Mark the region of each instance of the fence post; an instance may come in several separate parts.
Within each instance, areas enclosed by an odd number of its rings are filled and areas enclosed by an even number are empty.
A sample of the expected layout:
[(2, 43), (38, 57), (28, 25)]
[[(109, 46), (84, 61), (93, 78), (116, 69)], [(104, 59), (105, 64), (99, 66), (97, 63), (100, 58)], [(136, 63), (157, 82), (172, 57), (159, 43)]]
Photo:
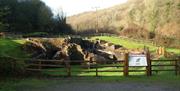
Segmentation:
[(67, 61), (64, 60), (66, 67), (67, 72), (67, 76), (70, 77), (71, 75), (71, 69), (69, 59), (68, 61), (66, 60)]
[(98, 76), (98, 67), (97, 66), (98, 66), (96, 62), (96, 77)]
[(16, 59), (12, 60), (11, 64), (12, 68), (12, 72), (15, 77), (16, 75)]
[(178, 65), (178, 70), (179, 74), (177, 75), (180, 75), (180, 55), (178, 58), (178, 62), (177, 67)]
[(149, 50), (146, 54), (147, 59), (147, 63), (146, 72), (147, 76), (151, 76), (152, 74), (151, 62)]
[(43, 69), (42, 68), (41, 64), (41, 60), (39, 60), (39, 70)]
[(128, 76), (129, 75), (128, 70), (129, 64), (128, 59), (129, 61), (129, 53), (125, 53), (124, 68), (124, 76)]
[(175, 62), (175, 74), (178, 75), (180, 74), (180, 57), (178, 57)]
[(175, 62), (175, 75), (178, 75), (178, 59), (176, 59)]

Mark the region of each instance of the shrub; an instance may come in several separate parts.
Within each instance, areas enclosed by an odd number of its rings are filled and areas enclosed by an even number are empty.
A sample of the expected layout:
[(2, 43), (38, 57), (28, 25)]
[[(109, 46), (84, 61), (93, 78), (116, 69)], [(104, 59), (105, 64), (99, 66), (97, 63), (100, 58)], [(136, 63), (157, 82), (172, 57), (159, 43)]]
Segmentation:
[(155, 32), (150, 31), (149, 34), (149, 39), (151, 39), (155, 38), (155, 34), (156, 36)]
[(177, 7), (178, 5), (178, 9), (180, 9), (180, 3), (178, 3)]
[(180, 44), (179, 40), (171, 37), (163, 36), (157, 35), (154, 40), (156, 44), (161, 45), (159, 46), (171, 47), (176, 48), (180, 48), (180, 47), (179, 43)]
[(25, 70), (25, 64), (23, 60), (22, 62), (22, 60), (9, 57), (0, 57), (1, 61), (0, 59), (0, 71), (1, 75), (0, 76), (3, 77), (12, 76), (10, 77), (15, 76), (19, 76), (24, 74)]

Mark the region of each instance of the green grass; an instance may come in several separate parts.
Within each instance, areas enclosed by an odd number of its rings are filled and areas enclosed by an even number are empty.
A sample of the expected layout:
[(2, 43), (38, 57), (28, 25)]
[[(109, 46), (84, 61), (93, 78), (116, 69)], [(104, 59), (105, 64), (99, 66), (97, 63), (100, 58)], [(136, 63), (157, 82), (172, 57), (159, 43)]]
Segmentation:
[(25, 40), (20, 39), (22, 40), (18, 40), (4, 39), (0, 39), (0, 56), (9, 56), (19, 58), (23, 58), (27, 57), (26, 53), (22, 51), (22, 47), (21, 47), (24, 42), (25, 44)]
[[(151, 52), (155, 52), (157, 49), (157, 47), (152, 45), (153, 44), (144, 43), (140, 43), (134, 42), (136, 41), (122, 39), (118, 37), (115, 37), (111, 36), (113, 37), (105, 36), (97, 36), (95, 37), (90, 38), (92, 39), (96, 39), (105, 40), (112, 43), (117, 44), (124, 46), (124, 47), (129, 49), (140, 48), (144, 48), (144, 46), (149, 47), (149, 48)], [(180, 49), (172, 48), (166, 48), (168, 52), (173, 52), (180, 55)]]

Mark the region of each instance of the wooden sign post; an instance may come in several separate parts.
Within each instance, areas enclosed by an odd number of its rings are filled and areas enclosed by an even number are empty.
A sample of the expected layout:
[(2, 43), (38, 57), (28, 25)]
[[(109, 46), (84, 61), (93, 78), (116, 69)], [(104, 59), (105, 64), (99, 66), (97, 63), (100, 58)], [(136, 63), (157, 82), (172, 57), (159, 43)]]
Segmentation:
[(147, 76), (151, 76), (152, 74), (151, 62), (150, 57), (150, 53), (148, 52), (146, 53), (147, 61), (146, 72)]
[(146, 67), (146, 72), (147, 76), (151, 76), (152, 74), (151, 69), (151, 65), (150, 54), (148, 51), (146, 55), (144, 54), (131, 54), (127, 53), (125, 54), (124, 69), (124, 76), (128, 76), (129, 74), (129, 67)]
[(129, 63), (129, 53), (126, 53), (125, 55), (124, 68), (124, 76), (128, 76), (129, 75), (128, 71)]

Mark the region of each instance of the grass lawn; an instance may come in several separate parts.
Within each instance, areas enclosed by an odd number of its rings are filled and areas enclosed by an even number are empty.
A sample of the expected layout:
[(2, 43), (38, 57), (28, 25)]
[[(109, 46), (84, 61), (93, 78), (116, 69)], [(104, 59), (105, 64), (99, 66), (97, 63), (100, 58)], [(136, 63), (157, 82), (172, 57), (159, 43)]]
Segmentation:
[(9, 56), (17, 58), (23, 58), (27, 57), (26, 53), (23, 52), (21, 47), (24, 42), (25, 44), (25, 40), (18, 40), (4, 39), (0, 39), (0, 56)]
[[(104, 36), (96, 36), (98, 37), (93, 37), (90, 39), (96, 39), (105, 40), (112, 43), (121, 45), (129, 49), (140, 48), (144, 48), (144, 46), (150, 47), (149, 48), (151, 52), (155, 52), (157, 48), (158, 47), (151, 45), (153, 44), (143, 43), (138, 43), (134, 41), (122, 39), (118, 37), (114, 37)], [(180, 49), (172, 48), (166, 48), (168, 52), (173, 52), (180, 55)]]

